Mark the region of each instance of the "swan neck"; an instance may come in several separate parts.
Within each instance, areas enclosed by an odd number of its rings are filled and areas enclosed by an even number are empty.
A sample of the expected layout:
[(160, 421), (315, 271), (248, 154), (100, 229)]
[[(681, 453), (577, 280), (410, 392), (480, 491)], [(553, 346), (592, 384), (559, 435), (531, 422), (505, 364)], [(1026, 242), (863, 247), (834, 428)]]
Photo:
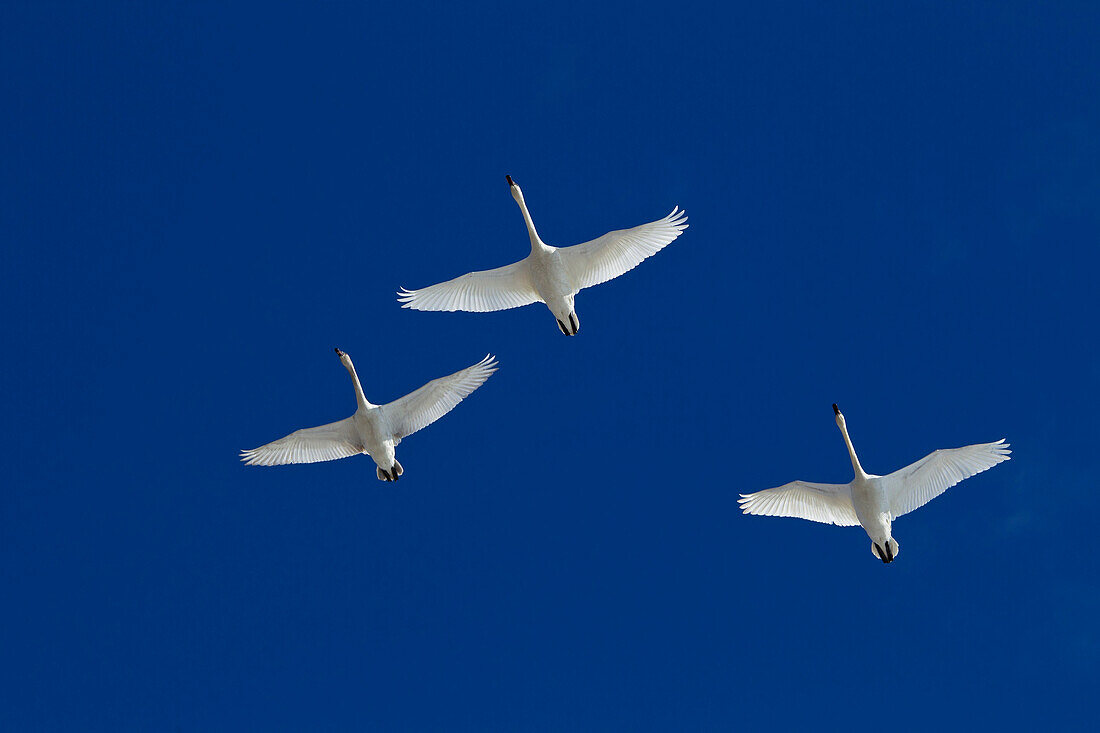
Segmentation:
[(349, 359), (346, 368), (353, 382), (357, 402), (359, 409), (365, 410), (372, 405), (366, 399), (358, 376), (353, 364)]
[(841, 428), (842, 434), (847, 447), (854, 472), (858, 478), (866, 478), (868, 475), (861, 466), (845, 424), (841, 424)]
[(532, 218), (526, 205), (521, 195), (518, 200), (519, 205), (528, 231), (531, 242), (532, 250), (538, 250), (545, 245), (540, 238), (535, 228)]

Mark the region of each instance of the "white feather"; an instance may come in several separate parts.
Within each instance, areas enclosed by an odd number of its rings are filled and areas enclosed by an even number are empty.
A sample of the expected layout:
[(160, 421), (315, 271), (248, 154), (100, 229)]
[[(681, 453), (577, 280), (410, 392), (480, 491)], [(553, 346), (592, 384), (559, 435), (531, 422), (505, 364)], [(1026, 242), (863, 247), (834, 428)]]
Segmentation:
[(559, 250), (574, 289), (578, 290), (600, 284), (626, 273), (676, 239), (688, 227), (686, 214), (677, 207), (669, 215), (656, 221), (629, 229), (612, 231), (594, 240)]
[(417, 290), (402, 289), (398, 294), (402, 307), (425, 311), (453, 311), (488, 312), (520, 307), (540, 301), (539, 295), (531, 283), (529, 271), (526, 261), (523, 261), (491, 270), (472, 272), (451, 280)]
[(841, 526), (854, 526), (859, 524), (852, 503), (849, 484), (827, 484), (795, 481), (779, 487), (741, 496), (739, 500), (744, 514), (798, 518)]
[(881, 479), (889, 500), (891, 515), (895, 518), (911, 512), (944, 493), (949, 488), (1010, 458), (1009, 444), (1003, 439), (992, 443), (978, 444), (958, 448), (937, 450), (920, 460)]
[(255, 449), (241, 451), (240, 456), (247, 465), (256, 465), (267, 466), (317, 462), (334, 460), (359, 454), (364, 452), (362, 441), (355, 427), (353, 416), (340, 421), (316, 427), (298, 430), (287, 436)]
[(497, 362), (488, 354), (483, 360), (472, 366), (448, 376), (435, 379), (417, 390), (381, 408), (387, 415), (395, 438), (400, 439), (428, 426), (450, 411), (467, 396), (479, 387), (496, 371)]

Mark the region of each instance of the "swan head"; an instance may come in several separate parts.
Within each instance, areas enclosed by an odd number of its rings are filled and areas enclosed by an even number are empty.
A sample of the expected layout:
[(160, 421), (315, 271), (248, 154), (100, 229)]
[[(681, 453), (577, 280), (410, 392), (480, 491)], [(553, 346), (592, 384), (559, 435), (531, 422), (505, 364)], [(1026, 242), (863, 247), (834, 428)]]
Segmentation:
[(350, 356), (345, 352), (344, 352), (338, 348), (335, 348), (335, 352), (338, 356), (343, 364), (347, 366), (351, 363)]
[(836, 403), (833, 403), (832, 406), (834, 413), (836, 422), (839, 428), (844, 429), (845, 425), (845, 419), (843, 415), (839, 409)]
[(518, 184), (516, 184), (510, 175), (506, 175), (506, 179), (509, 184), (511, 193), (514, 199), (520, 204), (523, 200), (522, 192)]

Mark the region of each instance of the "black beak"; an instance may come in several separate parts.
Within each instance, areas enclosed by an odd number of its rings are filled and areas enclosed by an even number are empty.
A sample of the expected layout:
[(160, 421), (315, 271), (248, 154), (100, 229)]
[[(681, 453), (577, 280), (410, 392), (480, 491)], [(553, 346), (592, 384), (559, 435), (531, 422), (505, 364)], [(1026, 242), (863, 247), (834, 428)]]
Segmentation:
[(514, 181), (512, 179), (510, 175), (506, 175), (506, 179), (508, 183), (511, 187), (516, 185)]
[(832, 406), (835, 415), (839, 416), (840, 412), (838, 407), (836, 403), (833, 403)]
[(337, 347), (336, 349), (335, 347), (335, 352), (338, 356), (342, 356), (344, 352), (343, 352)]

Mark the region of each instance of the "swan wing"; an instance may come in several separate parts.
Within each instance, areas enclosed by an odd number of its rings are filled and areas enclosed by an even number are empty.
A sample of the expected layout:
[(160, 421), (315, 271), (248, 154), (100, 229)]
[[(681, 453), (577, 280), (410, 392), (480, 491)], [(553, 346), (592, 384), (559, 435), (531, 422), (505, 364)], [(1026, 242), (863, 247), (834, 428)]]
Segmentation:
[(1009, 459), (1009, 444), (1004, 439), (992, 443), (978, 444), (958, 448), (937, 450), (920, 460), (882, 478), (892, 514), (895, 518), (911, 512), (927, 503), (961, 481)]
[(659, 251), (675, 239), (687, 228), (685, 212), (676, 207), (669, 215), (659, 220), (629, 229), (612, 231), (594, 240), (573, 246), (560, 248), (559, 252), (573, 285), (577, 290), (602, 283), (622, 275)]
[(854, 526), (860, 524), (852, 504), (849, 484), (830, 484), (794, 481), (782, 486), (741, 496), (739, 501), (744, 514), (800, 518), (812, 521), (841, 526)]
[(497, 363), (492, 355), (487, 355), (483, 360), (472, 366), (450, 375), (433, 380), (410, 394), (383, 406), (383, 411), (388, 417), (396, 439), (400, 439), (431, 424), (450, 411), (467, 396), (483, 384), (497, 368)]
[(402, 307), (425, 311), (458, 311), (485, 312), (515, 308), (541, 301), (540, 297), (531, 280), (527, 262), (523, 261), (490, 270), (472, 272), (442, 283), (415, 290), (400, 289), (398, 299)]
[(350, 417), (340, 421), (316, 427), (299, 430), (285, 437), (255, 449), (240, 451), (241, 460), (248, 465), (259, 465), (266, 466), (327, 461), (348, 457), (366, 452), (352, 418)]

